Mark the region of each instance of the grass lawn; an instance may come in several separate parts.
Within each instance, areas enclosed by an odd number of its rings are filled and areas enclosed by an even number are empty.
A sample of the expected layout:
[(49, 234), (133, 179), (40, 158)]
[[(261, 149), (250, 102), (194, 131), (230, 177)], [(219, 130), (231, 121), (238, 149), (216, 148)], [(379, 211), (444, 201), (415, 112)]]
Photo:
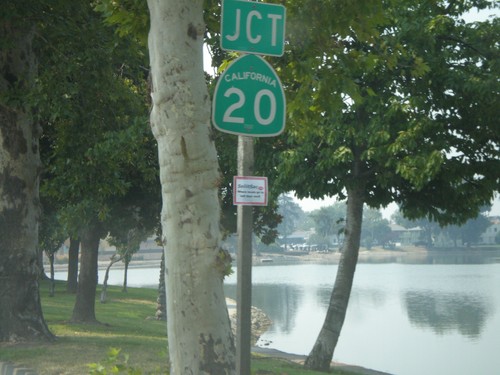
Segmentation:
[[(0, 361), (11, 362), (35, 369), (39, 375), (68, 375), (89, 374), (91, 370), (88, 364), (99, 364), (108, 369), (110, 365), (106, 363), (110, 356), (110, 348), (117, 348), (121, 350), (113, 364), (122, 363), (128, 355), (128, 367), (138, 369), (140, 374), (168, 374), (168, 360), (166, 330), (166, 323), (154, 320), (157, 293), (155, 289), (129, 288), (127, 293), (121, 292), (121, 287), (108, 287), (108, 302), (102, 305), (96, 297), (96, 317), (102, 324), (98, 325), (78, 324), (69, 323), (76, 295), (65, 293), (65, 282), (57, 282), (55, 297), (48, 297), (48, 282), (41, 282), (41, 294), (44, 316), (51, 330), (57, 337), (56, 342), (51, 344), (0, 344)], [(319, 372), (307, 371), (292, 362), (255, 354), (252, 359), (252, 374), (280, 374), (294, 375), (320, 374)], [(112, 374), (108, 371), (99, 374)]]

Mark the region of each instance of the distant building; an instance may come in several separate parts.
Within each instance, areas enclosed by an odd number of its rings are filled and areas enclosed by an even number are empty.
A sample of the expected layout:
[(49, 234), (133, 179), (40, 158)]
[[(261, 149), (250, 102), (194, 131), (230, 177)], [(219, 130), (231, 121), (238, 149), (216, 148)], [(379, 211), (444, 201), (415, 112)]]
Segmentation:
[(497, 235), (500, 231), (500, 219), (498, 218), (492, 218), (491, 221), (492, 223), (480, 237), (480, 243), (487, 245), (489, 245), (496, 244), (495, 240)]
[(308, 241), (310, 236), (315, 232), (312, 231), (298, 231), (286, 236), (279, 236), (279, 242), (284, 245), (284, 244), (289, 245), (297, 245), (304, 244)]
[(403, 245), (412, 245), (418, 243), (421, 239), (422, 234), (423, 230), (419, 227), (410, 228), (406, 228), (400, 225), (396, 224), (389, 224), (391, 231), (391, 241), (396, 244)]

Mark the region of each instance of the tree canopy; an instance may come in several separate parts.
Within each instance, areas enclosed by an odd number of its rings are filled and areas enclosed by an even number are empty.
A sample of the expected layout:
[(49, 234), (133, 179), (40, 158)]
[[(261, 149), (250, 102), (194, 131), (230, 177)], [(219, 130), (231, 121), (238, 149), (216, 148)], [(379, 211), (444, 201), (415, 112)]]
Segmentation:
[[(345, 196), (345, 188), (361, 176), (364, 186), (366, 203), (372, 207), (384, 206), (393, 201), (410, 217), (427, 216), (444, 223), (462, 221), (477, 215), (479, 206), (490, 202), (494, 191), (499, 189), (499, 168), (498, 95), (498, 19), (469, 25), (459, 17), (473, 6), (486, 7), (489, 2), (409, 2), (395, 5), (388, 1), (350, 4), (349, 9), (358, 7), (354, 24), (347, 26), (343, 24), (348, 18), (341, 2), (325, 2), (307, 4), (291, 2), (287, 7), (289, 14), (289, 48), (280, 69), (289, 100), (287, 143), (283, 151), (279, 183), (302, 196), (321, 197), (325, 195)], [(352, 169), (353, 161), (358, 161), (359, 170)]]
[[(39, 21), (36, 48), (40, 63), (36, 98), (38, 110), (37, 118), (43, 129), (41, 144), (42, 161), (44, 165), (41, 188), (43, 200), (56, 210), (58, 218), (69, 236), (82, 238), (82, 258), (77, 299), (73, 316), (79, 315), (78, 320), (95, 320), (92, 297), (95, 293), (98, 243), (110, 230), (118, 237), (121, 231), (136, 230), (153, 232), (158, 225), (160, 204), (158, 169), (156, 145), (149, 128), (148, 115), (149, 97), (147, 79), (149, 70), (146, 48), (131, 36), (119, 37), (113, 27), (105, 25), (102, 18), (88, 2), (72, 1), (48, 5)], [(89, 292), (84, 302), (80, 303), (83, 291)]]
[(130, 40), (118, 38), (112, 29), (105, 27), (100, 16), (93, 11), (88, 3), (73, 2), (48, 14), (40, 28), (44, 38), (38, 43), (41, 66), (39, 81), (39, 97), (40, 119), (44, 132), (42, 141), (45, 170), (42, 193), (64, 202), (63, 210), (69, 227), (77, 230), (81, 224), (98, 217), (102, 222), (108, 217), (116, 197), (130, 194), (141, 179), (150, 184), (155, 182), (157, 163), (155, 159), (154, 144), (148, 128), (147, 113), (147, 59), (144, 51)]
[(481, 206), (489, 203), (500, 186), (500, 143), (498, 97), (500, 91), (498, 55), (499, 19), (469, 24), (462, 19), (463, 14), (473, 8), (483, 9), (495, 5), (486, 1), (380, 1), (325, 1), (291, 1), (287, 3), (289, 45), (278, 69), (287, 92), (288, 103), (286, 141), (279, 143), (281, 158), (278, 168), (278, 184), (286, 190), (295, 190), (299, 197), (321, 198), (326, 195), (347, 198), (346, 237), (327, 318), (306, 365), (315, 369), (327, 370), (344, 320), (359, 250), (363, 204), (376, 208), (396, 202), (408, 218), (426, 217), (441, 224), (462, 223), (478, 214)]

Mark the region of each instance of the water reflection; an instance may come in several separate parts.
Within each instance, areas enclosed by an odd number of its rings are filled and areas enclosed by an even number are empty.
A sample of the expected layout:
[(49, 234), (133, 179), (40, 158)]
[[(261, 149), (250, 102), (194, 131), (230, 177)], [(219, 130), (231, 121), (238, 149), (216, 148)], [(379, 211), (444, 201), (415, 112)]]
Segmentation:
[(455, 331), (471, 339), (475, 339), (479, 338), (484, 328), (487, 319), (494, 311), (493, 307), (481, 296), (466, 294), (457, 294), (441, 293), (425, 290), (427, 291), (408, 291), (404, 293), (403, 298), (408, 317), (411, 323), (421, 328), (431, 328), (436, 334), (443, 335)]
[[(411, 324), (422, 329), (430, 329), (436, 334), (441, 335), (456, 332), (470, 339), (475, 339), (479, 338), (484, 329), (489, 317), (494, 314), (494, 307), (483, 296), (464, 293), (450, 293), (425, 290), (420, 291), (413, 290), (401, 292), (401, 301)], [(259, 284), (253, 286), (252, 304), (263, 310), (273, 322), (273, 331), (289, 335), (299, 325), (307, 325), (306, 316), (301, 316), (301, 312), (306, 304), (315, 311), (315, 315), (308, 318), (313, 319), (324, 319), (331, 294), (331, 288), (326, 287), (310, 288), (284, 284)], [(388, 299), (387, 293), (381, 289), (373, 288), (354, 288), (350, 300), (351, 313), (355, 317), (384, 306)], [(236, 285), (225, 285), (226, 294), (233, 299), (236, 295)]]
[[(272, 322), (272, 332), (277, 332), (281, 334), (292, 334), (301, 326), (319, 325), (323, 322), (330, 299), (332, 288), (325, 286), (321, 287), (303, 286), (283, 284), (257, 284), (252, 287), (252, 304), (265, 312)], [(387, 299), (386, 292), (380, 289), (372, 288), (357, 288), (352, 291), (350, 299), (351, 313), (358, 317), (370, 310), (382, 307)], [(236, 298), (236, 284), (225, 285), (225, 294), (232, 299)]]
[[(359, 287), (353, 289), (349, 301), (349, 306), (355, 306), (369, 308), (380, 308), (386, 303), (387, 299), (387, 293), (382, 289), (366, 287)], [(321, 301), (328, 303), (331, 295), (331, 289), (322, 291), (319, 295), (321, 296)]]
[[(357, 320), (368, 314), (380, 309), (391, 309), (386, 304), (396, 303), (400, 301), (411, 324), (421, 329), (430, 329), (436, 334), (441, 335), (456, 332), (472, 340), (479, 338), (484, 329), (489, 317), (494, 314), (494, 307), (484, 296), (467, 293), (433, 291), (429, 290), (409, 290), (403, 291), (396, 295), (396, 301), (391, 301), (391, 292), (380, 288), (366, 286), (353, 288), (350, 299), (349, 306), (351, 317)], [(291, 334), (301, 325), (308, 325), (311, 320), (320, 321), (324, 319), (331, 295), (331, 286), (320, 286), (280, 284), (255, 284), (252, 289), (252, 304), (263, 310), (273, 322), (272, 331), (282, 334)], [(236, 299), (236, 284), (225, 285), (226, 296)]]

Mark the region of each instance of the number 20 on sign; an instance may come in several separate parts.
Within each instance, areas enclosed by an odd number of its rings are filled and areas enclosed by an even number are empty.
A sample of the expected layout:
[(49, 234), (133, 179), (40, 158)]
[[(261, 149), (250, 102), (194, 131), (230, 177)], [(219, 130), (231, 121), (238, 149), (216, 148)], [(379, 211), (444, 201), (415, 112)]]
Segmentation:
[(285, 120), (285, 97), (281, 82), (272, 67), (263, 59), (259, 56), (253, 55), (245, 55), (235, 60), (220, 77), (215, 89), (212, 114), (213, 125), (219, 130), (231, 134), (259, 137), (269, 137), (278, 135), (284, 130)]

